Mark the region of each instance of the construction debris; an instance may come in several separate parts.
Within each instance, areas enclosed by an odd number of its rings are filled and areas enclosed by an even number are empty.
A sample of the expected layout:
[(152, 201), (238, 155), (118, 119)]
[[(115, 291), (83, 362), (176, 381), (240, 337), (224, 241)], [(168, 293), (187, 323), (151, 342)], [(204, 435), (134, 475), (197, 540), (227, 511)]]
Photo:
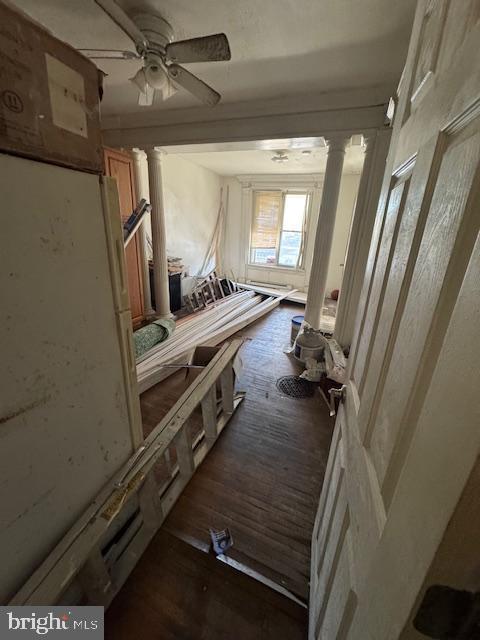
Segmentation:
[(196, 311), (207, 307), (233, 293), (238, 290), (237, 286), (227, 278), (219, 278), (214, 270), (212, 272), (197, 282), (197, 284), (190, 295), (185, 296), (184, 301), (189, 311)]
[(343, 384), (346, 378), (346, 371), (347, 361), (340, 346), (336, 340), (332, 338), (326, 339), (325, 354), (324, 352), (327, 377), (336, 382)]
[(215, 555), (223, 555), (233, 544), (233, 539), (231, 535), (230, 531), (227, 527), (225, 530), (219, 530), (209, 529), (211, 540), (212, 546), (212, 550)]
[(325, 363), (322, 361), (318, 361), (314, 358), (306, 357), (305, 362), (306, 370), (299, 376), (302, 378), (311, 382), (319, 382), (325, 373)]
[(198, 345), (215, 346), (267, 313), (274, 309), (289, 292), (277, 297), (270, 296), (266, 298), (251, 291), (236, 292), (212, 304), (208, 307), (178, 321), (175, 332), (165, 341), (151, 349), (137, 360), (137, 376), (140, 393), (144, 391), (171, 375), (176, 369), (170, 365), (178, 365), (190, 364), (195, 349)]
[(132, 213), (123, 225), (124, 245), (126, 247), (137, 231), (143, 221), (145, 215), (150, 212), (152, 207), (145, 199), (141, 199)]

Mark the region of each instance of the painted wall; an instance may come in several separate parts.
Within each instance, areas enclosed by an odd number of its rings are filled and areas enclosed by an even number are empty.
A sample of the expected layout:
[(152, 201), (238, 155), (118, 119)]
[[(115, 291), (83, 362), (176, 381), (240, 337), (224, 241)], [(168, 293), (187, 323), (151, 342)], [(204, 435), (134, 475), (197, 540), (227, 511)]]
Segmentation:
[[(228, 199), (227, 216), (223, 246), (223, 262), (226, 273), (231, 272), (241, 280), (254, 280), (272, 284), (277, 283), (290, 285), (301, 290), (307, 291), (314, 243), (314, 232), (317, 223), (321, 194), (313, 198), (306, 248), (306, 263), (304, 271), (258, 267), (246, 267), (245, 262), (246, 251), (243, 231), (245, 223), (242, 212), (242, 186), (237, 178), (225, 178), (224, 184), (228, 189)], [(352, 216), (360, 179), (360, 174), (344, 174), (341, 183), (337, 216), (335, 226), (327, 280), (327, 292), (340, 287), (343, 275), (343, 267)]]
[(196, 275), (202, 264), (209, 247), (217, 219), (220, 200), (221, 178), (216, 173), (194, 164), (183, 158), (168, 154), (162, 161), (165, 210), (166, 214), (167, 250), (169, 255), (183, 258), (184, 264), (188, 269), (189, 275)]
[[(165, 154), (162, 158), (162, 175), (166, 221), (167, 251), (168, 256), (182, 258), (189, 275), (196, 275), (202, 264), (210, 245), (218, 214), (222, 178), (212, 171), (194, 164), (188, 160), (173, 154)], [(143, 164), (143, 171), (148, 173), (146, 160)]]
[(339, 197), (338, 209), (336, 218), (328, 272), (327, 279), (327, 295), (334, 289), (340, 289), (343, 276), (343, 267), (345, 260), (346, 252), (352, 217), (357, 195), (360, 178), (360, 174), (345, 174), (342, 178)]

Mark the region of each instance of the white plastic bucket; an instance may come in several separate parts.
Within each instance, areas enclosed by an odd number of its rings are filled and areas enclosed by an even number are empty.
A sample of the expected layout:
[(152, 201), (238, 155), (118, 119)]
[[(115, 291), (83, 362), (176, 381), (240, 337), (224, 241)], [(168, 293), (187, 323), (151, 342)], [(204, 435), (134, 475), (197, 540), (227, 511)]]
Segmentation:
[(291, 344), (293, 345), (296, 339), (301, 327), (302, 323), (304, 320), (304, 315), (297, 315), (292, 318), (291, 325)]

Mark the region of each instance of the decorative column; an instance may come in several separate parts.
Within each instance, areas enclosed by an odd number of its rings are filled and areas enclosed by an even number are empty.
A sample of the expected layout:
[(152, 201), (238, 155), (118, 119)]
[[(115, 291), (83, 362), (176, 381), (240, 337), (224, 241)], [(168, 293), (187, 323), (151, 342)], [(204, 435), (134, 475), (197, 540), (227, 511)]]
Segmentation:
[(334, 337), (343, 348), (351, 347), (355, 325), (373, 230), (379, 200), (391, 135), (391, 129), (383, 129), (364, 136), (365, 144), (365, 157), (350, 232), (346, 256), (344, 273), (336, 315)]
[[(153, 316), (155, 312), (151, 304), (151, 295), (147, 244), (147, 220), (145, 215), (144, 220), (137, 232), (137, 236), (139, 243), (139, 247), (142, 265), (143, 279), (143, 298), (144, 314), (147, 318)], [(134, 168), (137, 197), (139, 200), (143, 198), (150, 203), (147, 166), (146, 165), (146, 155), (144, 151), (137, 149), (133, 149), (132, 154), (134, 162)]]
[(326, 283), (334, 228), (340, 187), (346, 146), (349, 138), (344, 136), (332, 136), (326, 140), (328, 147), (327, 161), (322, 196), (316, 231), (313, 257), (309, 281), (306, 307), (305, 312), (305, 320), (312, 328), (319, 329), (326, 290)]
[(160, 318), (171, 317), (170, 308), (168, 270), (166, 246), (166, 231), (161, 168), (161, 151), (153, 148), (147, 150), (147, 154), (150, 200), (152, 207), (151, 215), (154, 283), (156, 316)]

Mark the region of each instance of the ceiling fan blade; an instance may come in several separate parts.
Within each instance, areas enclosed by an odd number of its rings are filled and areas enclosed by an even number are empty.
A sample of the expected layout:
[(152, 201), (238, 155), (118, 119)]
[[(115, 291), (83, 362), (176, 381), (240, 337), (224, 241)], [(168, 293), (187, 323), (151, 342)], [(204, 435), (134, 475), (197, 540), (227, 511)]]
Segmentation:
[(140, 52), (145, 51), (148, 47), (148, 43), (142, 32), (114, 0), (94, 0), (110, 17), (133, 41)]
[(217, 104), (221, 98), (221, 95), (204, 82), (184, 68), (176, 64), (172, 64), (168, 66), (168, 73), (170, 78), (177, 84), (184, 88), (201, 101), (210, 106), (213, 106)]
[(165, 50), (167, 58), (173, 62), (186, 63), (193, 62), (216, 61), (224, 61), (232, 59), (228, 40), (225, 34), (220, 33), (212, 35), (194, 38), (175, 42), (167, 44)]
[(92, 49), (78, 49), (82, 54), (91, 59), (112, 59), (125, 60), (142, 59), (136, 52), (125, 50)]
[(155, 90), (147, 84), (145, 91), (139, 91), (138, 102), (139, 106), (149, 106), (153, 105)]

